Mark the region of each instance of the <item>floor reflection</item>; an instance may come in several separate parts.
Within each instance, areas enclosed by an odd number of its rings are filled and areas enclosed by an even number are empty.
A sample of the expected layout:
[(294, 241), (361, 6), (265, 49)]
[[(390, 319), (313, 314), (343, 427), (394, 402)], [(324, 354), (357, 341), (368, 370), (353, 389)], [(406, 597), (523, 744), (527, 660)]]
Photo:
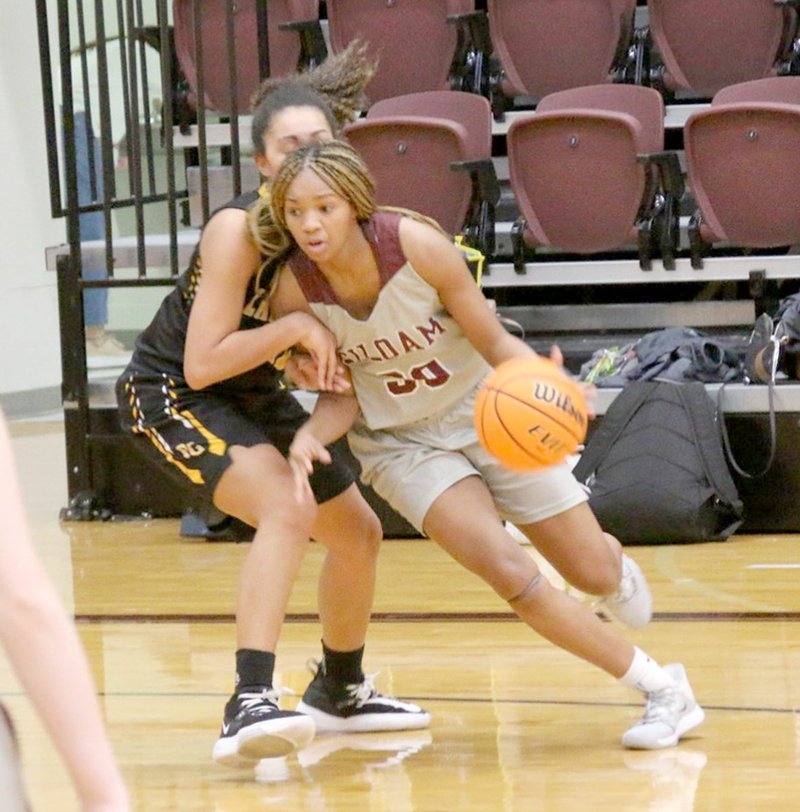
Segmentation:
[(683, 747), (677, 747), (659, 751), (632, 751), (624, 753), (624, 763), (632, 770), (649, 774), (650, 780), (650, 795), (642, 809), (648, 812), (692, 812), (695, 808), (695, 800), (701, 774), (708, 760), (704, 752)]

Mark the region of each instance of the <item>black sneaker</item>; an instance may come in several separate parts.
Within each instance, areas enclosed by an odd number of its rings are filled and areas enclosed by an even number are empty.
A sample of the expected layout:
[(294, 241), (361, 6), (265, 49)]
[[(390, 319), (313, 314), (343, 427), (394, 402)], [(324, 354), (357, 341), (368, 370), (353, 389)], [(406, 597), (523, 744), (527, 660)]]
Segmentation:
[(361, 683), (349, 685), (334, 684), (326, 677), (323, 664), (318, 662), (314, 676), (296, 710), (308, 715), (314, 720), (318, 732), (377, 732), (427, 728), (430, 723), (430, 715), (417, 705), (378, 693), (374, 687), (375, 674), (366, 676)]
[(276, 689), (265, 689), (259, 693), (244, 692), (234, 695), (226, 705), (220, 736), (214, 746), (212, 756), (215, 761), (223, 765), (237, 768), (254, 766), (262, 759), (283, 756), (307, 745), (314, 738), (315, 728), (313, 719), (301, 713), (280, 710), (278, 704), (281, 692)]

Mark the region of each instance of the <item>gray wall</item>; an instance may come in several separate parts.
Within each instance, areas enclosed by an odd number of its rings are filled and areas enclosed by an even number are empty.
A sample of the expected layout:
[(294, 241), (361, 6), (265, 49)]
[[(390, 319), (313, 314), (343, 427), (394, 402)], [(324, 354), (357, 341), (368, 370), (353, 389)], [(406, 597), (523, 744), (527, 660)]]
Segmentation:
[[(56, 273), (45, 268), (45, 248), (66, 241), (65, 221), (50, 217), (48, 175), (35, 3), (0, 0), (0, 18), (10, 23), (0, 27), (0, 163), (5, 192), (0, 199), (0, 349), (1, 357), (0, 404), (10, 417), (59, 409), (61, 376)], [(109, 328), (133, 334), (145, 326), (167, 289), (157, 288), (112, 290), (109, 295)], [(47, 0), (54, 74), (58, 75), (56, 30), (57, 0)], [(116, 235), (135, 232), (131, 211), (114, 215)], [(159, 213), (148, 212), (147, 230), (166, 231), (166, 211)], [(105, 0), (109, 26), (116, 17), (116, 0)], [(92, 4), (87, 4), (87, 28), (93, 25)], [(155, 23), (155, 3), (147, 4), (146, 12)], [(163, 170), (163, 152), (156, 157), (159, 172)], [(125, 172), (119, 174), (120, 185), (125, 186), (128, 182)], [(87, 30), (87, 41), (94, 38), (93, 30)]]
[(50, 211), (35, 10), (33, 2), (21, 4), (8, 0), (0, 0), (0, 15), (8, 23), (0, 26), (0, 158), (4, 191), (0, 199), (0, 352), (2, 356), (2, 375), (0, 379), (0, 396), (4, 405), (19, 400), (7, 395), (42, 390), (50, 393), (60, 385), (60, 357), (55, 274), (45, 270), (45, 246), (63, 242), (65, 233), (63, 221), (51, 219)]

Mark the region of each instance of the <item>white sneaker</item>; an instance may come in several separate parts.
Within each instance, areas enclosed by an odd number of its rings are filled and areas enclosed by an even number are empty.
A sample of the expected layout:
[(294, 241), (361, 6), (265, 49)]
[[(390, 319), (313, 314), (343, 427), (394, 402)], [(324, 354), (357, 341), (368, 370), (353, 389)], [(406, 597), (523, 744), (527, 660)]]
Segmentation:
[(664, 670), (672, 677), (674, 684), (660, 690), (648, 694), (645, 712), (641, 721), (629, 729), (622, 737), (622, 743), (625, 748), (651, 750), (674, 746), (682, 736), (702, 723), (705, 717), (703, 709), (697, 704), (687, 678), (683, 665), (675, 663), (664, 666)]
[(103, 331), (93, 334), (87, 334), (86, 339), (87, 353), (101, 355), (114, 355), (119, 356), (130, 355), (130, 351), (110, 332)]
[(631, 628), (640, 628), (646, 626), (652, 618), (652, 594), (645, 578), (641, 570), (634, 560), (623, 553), (622, 558), (622, 576), (618, 592), (614, 595), (604, 599), (603, 604), (620, 622)]

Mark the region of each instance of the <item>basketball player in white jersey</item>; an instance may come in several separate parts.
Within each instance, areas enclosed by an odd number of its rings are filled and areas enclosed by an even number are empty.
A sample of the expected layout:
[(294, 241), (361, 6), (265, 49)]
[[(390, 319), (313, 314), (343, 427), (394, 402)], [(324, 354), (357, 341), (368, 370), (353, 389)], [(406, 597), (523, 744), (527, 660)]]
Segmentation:
[[(325, 445), (347, 432), (351, 447), (363, 467), (363, 478), (403, 516), (491, 586), (531, 628), (550, 641), (592, 663), (647, 696), (645, 717), (622, 736), (625, 747), (651, 749), (671, 746), (704, 720), (681, 664), (661, 666), (599, 619), (592, 609), (550, 585), (528, 553), (505, 530), (502, 519), (514, 522), (569, 583), (585, 592), (603, 596), (609, 610), (633, 626), (645, 624), (652, 614), (648, 589), (616, 539), (602, 532), (588, 505), (585, 493), (565, 465), (528, 475), (505, 470), (480, 447), (472, 421), (475, 393), (492, 366), (533, 352), (524, 342), (509, 334), (489, 311), (457, 247), (434, 223), (414, 213), (377, 208), (371, 176), (356, 151), (341, 141), (306, 146), (287, 157), (273, 181), (272, 201), (250, 210), (251, 228), (263, 254), (283, 261), (272, 302), (275, 317), (298, 311), (316, 315), (337, 337), (340, 357), (352, 376), (353, 394), (322, 392), (312, 417), (296, 434), (289, 454), (301, 492), (314, 463), (330, 459)], [(625, 579), (634, 581), (632, 590), (619, 591)]]

